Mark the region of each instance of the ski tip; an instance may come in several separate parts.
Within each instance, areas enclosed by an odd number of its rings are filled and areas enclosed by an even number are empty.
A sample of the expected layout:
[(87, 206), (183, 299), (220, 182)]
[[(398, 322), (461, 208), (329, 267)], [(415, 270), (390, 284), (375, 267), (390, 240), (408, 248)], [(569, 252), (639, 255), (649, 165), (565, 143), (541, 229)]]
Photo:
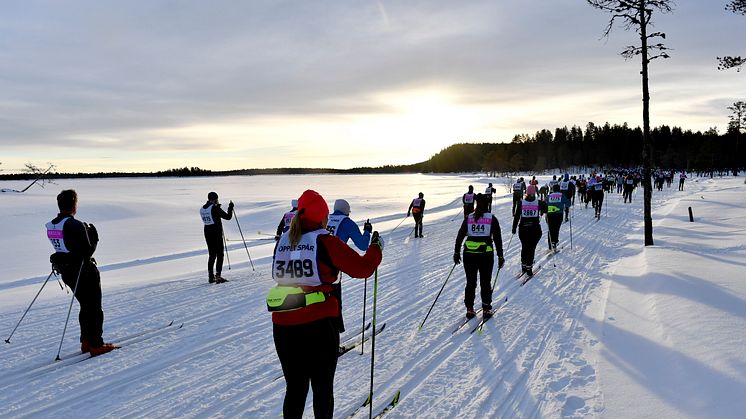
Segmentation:
[(383, 323), (381, 327), (380, 331), (383, 331), (385, 329), (386, 325), (386, 323)]
[(165, 327), (169, 327), (173, 325), (174, 324), (174, 320), (173, 320)]
[(398, 402), (400, 398), (400, 396), (401, 390), (399, 389), (395, 395), (391, 403), (392, 406), (394, 406), (399, 403)]
[(181, 329), (184, 325), (184, 323), (181, 323), (177, 328), (177, 329)]

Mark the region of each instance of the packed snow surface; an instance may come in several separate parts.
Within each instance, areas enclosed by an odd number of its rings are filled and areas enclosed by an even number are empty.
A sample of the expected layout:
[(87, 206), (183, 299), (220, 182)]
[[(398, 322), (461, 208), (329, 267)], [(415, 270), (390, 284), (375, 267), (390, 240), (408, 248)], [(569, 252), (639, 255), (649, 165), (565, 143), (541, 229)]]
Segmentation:
[[(130, 339), (122, 349), (78, 363), (54, 362), (71, 297), (52, 277), (13, 336), (0, 347), (0, 417), (281, 417), (284, 383), (273, 343), (270, 317), (264, 299), (271, 285), (270, 262), (275, 228), (292, 200), (308, 188), (318, 190), (331, 206), (336, 198), (348, 199), (359, 226), (368, 218), (385, 239), (384, 259), (378, 271), (376, 322), (387, 326), (375, 341), (374, 411), (380, 411), (400, 389), (400, 402), (385, 416), (443, 418), (574, 417), (739, 418), (746, 410), (746, 186), (741, 178), (690, 178), (683, 192), (669, 187), (653, 195), (655, 246), (643, 247), (642, 190), (637, 190), (632, 204), (623, 204), (620, 194), (607, 194), (601, 220), (577, 201), (571, 222), (561, 226), (561, 252), (550, 258), (544, 238), (535, 253), (542, 270), (522, 288), (514, 278), (520, 270), (520, 240), (511, 237), (511, 203), (505, 179), (463, 175), (324, 175), (193, 178), (59, 180), (57, 185), (0, 194), (0, 210), (3, 216), (0, 326), (6, 339), (48, 275), (50, 247), (43, 226), (57, 214), (55, 196), (61, 189), (76, 188), (80, 198), (77, 218), (96, 225), (101, 239), (96, 255), (102, 275), (105, 340), (113, 341), (174, 322), (171, 327)], [(499, 275), (493, 301), (508, 300), (480, 333), (468, 334), (473, 324), (451, 334), (463, 317), (464, 274), (461, 265), (455, 268), (423, 329), (417, 329), (452, 268), (453, 243), (461, 220), (461, 196), (470, 184), (482, 192), (489, 181), (499, 189), (493, 208), (501, 226), (507, 263)], [(213, 286), (207, 283), (205, 244), (198, 210), (210, 190), (218, 192), (223, 203), (234, 200), (239, 220), (224, 222), (230, 252), (222, 273), (230, 282)], [(335, 384), (335, 417), (347, 417), (366, 399), (370, 387), (370, 340), (362, 353), (354, 350), (339, 359)], [(372, 320), (373, 278), (367, 279), (367, 301), (363, 304), (365, 281), (343, 276), (345, 337), (362, 328), (364, 306), (367, 323)], [(419, 191), (427, 201), (422, 240), (411, 236), (413, 222), (405, 210)], [(63, 358), (75, 360), (78, 347), (77, 302), (61, 350)], [(2, 189), (17, 189), (15, 182), (0, 182)], [(305, 416), (312, 417), (310, 393)], [(693, 208), (694, 222), (689, 221), (687, 207)], [(354, 416), (367, 417), (367, 407)]]

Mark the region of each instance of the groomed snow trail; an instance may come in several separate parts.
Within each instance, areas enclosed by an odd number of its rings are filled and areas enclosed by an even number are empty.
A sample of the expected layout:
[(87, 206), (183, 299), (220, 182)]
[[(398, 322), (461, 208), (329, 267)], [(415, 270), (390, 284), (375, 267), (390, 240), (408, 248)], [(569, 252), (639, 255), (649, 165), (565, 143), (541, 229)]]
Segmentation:
[[(411, 218), (392, 234), (381, 230), (387, 242), (379, 272), (377, 323), (386, 322), (386, 330), (376, 338), (376, 359), (374, 411), (379, 410), (401, 389), (401, 401), (386, 417), (586, 417), (604, 414), (604, 397), (598, 382), (597, 336), (589, 331), (586, 311), (593, 300), (605, 298), (604, 280), (609, 278), (609, 268), (616, 260), (639, 253), (643, 242), (631, 243), (628, 237), (642, 234), (641, 190), (632, 204), (622, 204), (620, 194), (607, 194), (608, 215), (595, 222), (592, 209), (576, 203), (572, 220), (573, 242), (571, 249), (569, 225), (564, 223), (560, 235), (562, 252), (549, 258), (546, 252), (546, 225), (535, 256), (543, 269), (522, 288), (514, 278), (520, 268), (520, 240), (514, 238), (492, 300), (509, 299), (480, 334), (469, 335), (470, 326), (450, 334), (463, 315), (464, 270), (458, 265), (422, 331), (417, 329), (453, 264), (453, 243), (461, 221), (459, 200), (446, 201), (425, 212), (424, 239), (411, 237)], [(70, 295), (37, 303), (10, 345), (4, 346), (0, 363), (0, 416), (115, 417), (280, 417), (285, 381), (273, 379), (281, 372), (273, 344), (270, 316), (263, 301), (271, 282), (268, 257), (255, 258), (256, 271), (252, 271), (239, 251), (231, 250), (234, 269), (223, 273), (232, 281), (219, 285), (207, 285), (203, 272), (180, 272), (151, 284), (106, 290), (106, 272), (102, 273), (104, 286), (105, 336), (109, 340), (169, 323), (184, 324), (106, 355), (39, 374), (28, 373), (35, 366), (52, 364)], [(339, 359), (335, 385), (335, 416), (344, 417), (366, 398), (369, 387), (370, 342), (366, 342), (364, 357), (356, 350)], [(345, 337), (362, 327), (364, 280), (343, 278)], [(690, 181), (688, 192), (680, 193), (673, 188), (653, 193), (654, 208), (669, 209), (700, 186)], [(502, 226), (504, 247), (510, 239), (510, 198), (501, 194), (492, 207)], [(73, 314), (62, 354), (76, 352), (78, 331)], [(393, 227), (403, 215), (391, 212), (370, 221)], [(20, 313), (2, 310), (2, 324), (14, 324)], [(373, 278), (368, 279), (367, 321), (371, 321)], [(312, 417), (310, 393), (305, 416)], [(367, 408), (358, 411), (357, 417), (367, 416)], [(138, 267), (138, 261), (129, 261), (125, 266)], [(454, 188), (454, 198), (464, 192)]]

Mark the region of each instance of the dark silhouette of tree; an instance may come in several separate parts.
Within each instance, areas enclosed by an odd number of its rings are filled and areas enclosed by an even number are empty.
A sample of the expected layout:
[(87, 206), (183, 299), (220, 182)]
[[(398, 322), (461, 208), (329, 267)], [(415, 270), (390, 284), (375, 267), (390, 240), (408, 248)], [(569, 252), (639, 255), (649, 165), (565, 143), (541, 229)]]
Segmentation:
[(640, 37), (640, 46), (632, 45), (625, 48), (621, 54), (626, 60), (640, 55), (642, 67), (643, 137), (642, 159), (643, 163), (644, 215), (644, 238), (645, 246), (654, 245), (651, 203), (652, 194), (651, 173), (653, 154), (653, 141), (650, 134), (649, 107), (650, 96), (649, 87), (648, 66), (651, 61), (657, 58), (669, 58), (666, 47), (660, 42), (655, 43), (656, 38), (665, 39), (665, 33), (661, 32), (648, 33), (648, 29), (652, 26), (651, 20), (654, 10), (663, 13), (672, 11), (672, 0), (586, 0), (589, 4), (595, 8), (608, 12), (612, 15), (603, 36), (608, 38), (615, 23), (620, 22), (625, 30), (635, 30)]
[[(723, 70), (734, 68), (739, 72), (744, 64), (746, 64), (746, 58), (739, 56), (725, 56), (723, 57), (716, 57), (719, 62), (718, 69)], [(731, 13), (746, 15), (746, 0), (731, 0), (726, 6), (726, 10), (733, 12)]]
[(743, 163), (743, 161), (740, 150), (740, 138), (742, 131), (746, 130), (746, 102), (742, 101), (739, 101), (726, 108), (732, 112), (729, 116), (728, 134), (735, 136), (735, 148), (733, 170), (734, 177), (738, 174), (738, 169)]

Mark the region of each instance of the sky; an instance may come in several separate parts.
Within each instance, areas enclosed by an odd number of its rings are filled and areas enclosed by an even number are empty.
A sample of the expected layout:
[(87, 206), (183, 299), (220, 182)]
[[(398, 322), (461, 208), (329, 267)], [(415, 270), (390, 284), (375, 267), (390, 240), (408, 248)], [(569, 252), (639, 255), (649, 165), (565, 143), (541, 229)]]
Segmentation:
[[(617, 26), (607, 40), (601, 37), (610, 16), (579, 0), (421, 1), (206, 1), (142, 0), (128, 2), (11, 0), (4, 3), (0, 23), (0, 159), (2, 174), (17, 171), (26, 163), (56, 165), (59, 172), (152, 171), (186, 166), (214, 170), (283, 167), (343, 168), (417, 163), (457, 142), (509, 142), (514, 135), (587, 122), (642, 125), (639, 60), (624, 60), (618, 52), (636, 41), (635, 34)], [(715, 56), (746, 54), (741, 42), (746, 32), (746, 17), (723, 10), (727, 0), (678, 0), (673, 13), (654, 15), (655, 30), (666, 32), (671, 58), (651, 63), (651, 123), (672, 125), (694, 130), (727, 127), (729, 104), (746, 98), (746, 72), (718, 71)]]

